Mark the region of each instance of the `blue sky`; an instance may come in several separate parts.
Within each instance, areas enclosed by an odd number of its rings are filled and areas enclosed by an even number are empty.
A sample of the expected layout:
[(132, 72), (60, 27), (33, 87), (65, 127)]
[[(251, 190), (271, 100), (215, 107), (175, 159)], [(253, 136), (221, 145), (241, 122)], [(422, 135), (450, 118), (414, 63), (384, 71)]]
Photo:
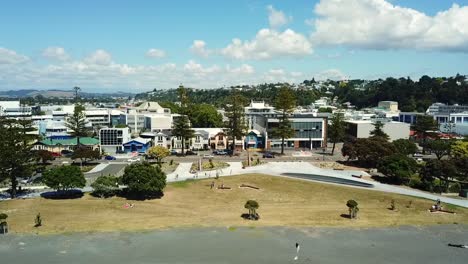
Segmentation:
[(445, 1), (437, 0), (362, 0), (226, 1), (152, 1), (148, 0), (122, 1), (116, 0), (87, 1), (31, 1), (18, 0), (0, 2), (0, 90), (33, 88), (40, 89), (60, 88), (65, 90), (78, 85), (86, 91), (114, 91), (123, 89), (138, 92), (156, 88), (170, 88), (182, 83), (189, 87), (211, 88), (229, 85), (282, 81), (297, 82), (314, 77), (318, 79), (375, 78), (409, 76), (417, 79), (422, 75), (452, 76), (457, 73), (468, 74), (468, 0)]

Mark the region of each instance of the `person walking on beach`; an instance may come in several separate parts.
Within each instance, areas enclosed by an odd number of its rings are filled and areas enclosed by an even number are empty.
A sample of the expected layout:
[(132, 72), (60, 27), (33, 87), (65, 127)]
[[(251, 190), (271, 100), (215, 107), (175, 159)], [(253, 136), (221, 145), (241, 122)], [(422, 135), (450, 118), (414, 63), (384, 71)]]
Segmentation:
[(298, 260), (299, 250), (300, 252), (300, 247), (299, 243), (296, 242), (296, 246), (295, 244), (296, 250), (296, 257), (295, 255), (294, 260)]

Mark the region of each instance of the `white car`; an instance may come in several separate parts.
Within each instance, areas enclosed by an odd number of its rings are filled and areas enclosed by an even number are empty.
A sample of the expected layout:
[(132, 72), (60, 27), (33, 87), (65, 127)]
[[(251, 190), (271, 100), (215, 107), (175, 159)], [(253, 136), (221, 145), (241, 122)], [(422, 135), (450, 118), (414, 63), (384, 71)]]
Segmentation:
[(210, 154), (204, 154), (203, 157), (205, 159), (209, 159), (214, 158), (214, 156)]
[(138, 157), (134, 158), (133, 158), (126, 160), (131, 163), (135, 162), (139, 162), (141, 159)]

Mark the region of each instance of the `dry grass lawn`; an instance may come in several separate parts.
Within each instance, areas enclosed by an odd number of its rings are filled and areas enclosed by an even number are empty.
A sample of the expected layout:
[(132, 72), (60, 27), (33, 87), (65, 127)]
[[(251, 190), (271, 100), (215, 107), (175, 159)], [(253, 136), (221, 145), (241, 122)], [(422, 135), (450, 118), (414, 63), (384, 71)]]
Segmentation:
[[(427, 210), (433, 202), (416, 198), (360, 189), (261, 175), (242, 175), (244, 176), (226, 177), (215, 180), (217, 184), (232, 187), (231, 190), (210, 189), (211, 180), (180, 182), (168, 186), (162, 199), (142, 201), (131, 201), (118, 197), (107, 199), (101, 199), (86, 195), (82, 199), (66, 200), (50, 200), (41, 198), (0, 202), (0, 212), (6, 212), (9, 216), (8, 221), (12, 232), (23, 233), (53, 233), (76, 232), (144, 230), (177, 227), (199, 227), (258, 226), (329, 226), (362, 227), (405, 225), (450, 224), (456, 223), (468, 224), (468, 209), (450, 206), (450, 210), (457, 211), (456, 215), (442, 214), (431, 214)], [(248, 211), (243, 207), (247, 199), (256, 199), (261, 207), (257, 210), (261, 217), (260, 221), (249, 221), (241, 218), (241, 214)], [(342, 217), (341, 214), (347, 214), (347, 208), (345, 204), (348, 199), (355, 199), (359, 204), (360, 209), (357, 221)], [(34, 228), (34, 217), (39, 211), (43, 217), (43, 227)], [(396, 201), (397, 211), (387, 209), (392, 199)], [(239, 187), (242, 183), (257, 186), (260, 190)], [(134, 208), (122, 208), (127, 202), (136, 204)], [(406, 207), (411, 200), (412, 204), (410, 208)]]

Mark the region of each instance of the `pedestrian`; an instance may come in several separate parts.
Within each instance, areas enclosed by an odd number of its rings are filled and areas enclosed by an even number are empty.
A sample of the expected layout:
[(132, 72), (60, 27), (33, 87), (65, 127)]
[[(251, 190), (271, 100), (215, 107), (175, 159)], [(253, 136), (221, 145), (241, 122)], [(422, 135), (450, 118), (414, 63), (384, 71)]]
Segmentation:
[(296, 248), (296, 257), (295, 255), (294, 260), (298, 260), (299, 250), (300, 252), (300, 247), (299, 243), (296, 242), (295, 246)]
[(213, 189), (215, 184), (214, 181), (212, 181), (210, 186), (211, 188), (209, 189)]

